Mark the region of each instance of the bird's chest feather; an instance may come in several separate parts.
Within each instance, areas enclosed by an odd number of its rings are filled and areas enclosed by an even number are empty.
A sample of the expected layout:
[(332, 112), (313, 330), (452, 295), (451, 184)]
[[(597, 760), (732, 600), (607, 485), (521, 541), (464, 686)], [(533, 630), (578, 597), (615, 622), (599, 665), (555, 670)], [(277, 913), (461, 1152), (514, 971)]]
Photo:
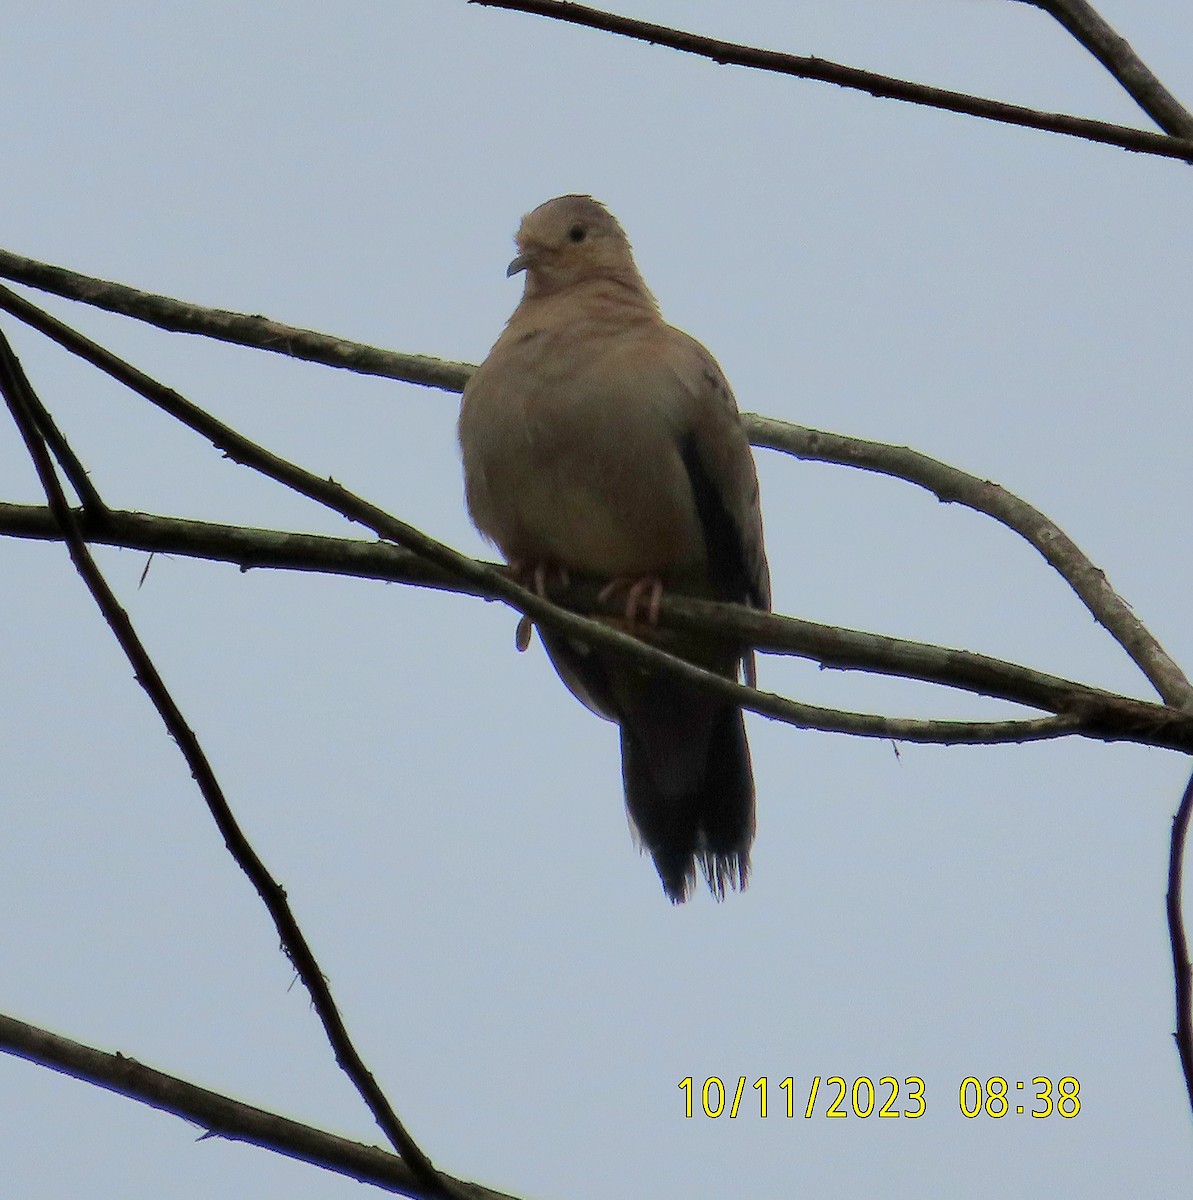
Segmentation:
[(633, 369), (633, 345), (586, 345), (583, 339), (555, 339), (541, 332), (503, 349), (469, 385), (461, 420), (470, 508), (479, 527), (511, 557), (548, 560), (582, 571), (602, 575), (665, 574), (694, 568), (704, 556), (703, 541), (687, 475), (678, 448), (677, 413), (653, 400), (660, 384), (651, 373)]

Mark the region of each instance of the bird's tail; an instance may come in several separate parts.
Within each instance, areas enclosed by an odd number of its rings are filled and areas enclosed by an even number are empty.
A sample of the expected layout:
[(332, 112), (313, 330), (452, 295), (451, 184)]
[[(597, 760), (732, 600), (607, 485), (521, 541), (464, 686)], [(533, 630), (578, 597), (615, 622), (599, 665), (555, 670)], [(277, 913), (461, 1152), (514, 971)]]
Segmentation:
[(698, 698), (668, 706), (670, 720), (623, 722), (621, 738), (623, 774), (628, 814), (642, 845), (651, 853), (668, 899), (677, 904), (686, 900), (695, 883), (698, 866), (716, 899), (723, 899), (727, 889), (745, 889), (749, 871), (749, 851), (755, 828), (754, 787), (750, 757), (741, 709)]

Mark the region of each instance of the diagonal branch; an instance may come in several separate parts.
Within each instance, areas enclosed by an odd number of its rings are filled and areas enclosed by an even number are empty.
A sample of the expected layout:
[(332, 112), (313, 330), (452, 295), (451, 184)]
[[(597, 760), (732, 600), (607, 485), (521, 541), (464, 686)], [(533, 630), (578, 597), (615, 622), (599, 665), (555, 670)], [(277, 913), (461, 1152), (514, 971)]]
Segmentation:
[(32, 388), (18, 359), (10, 351), (5, 354), (10, 386), (16, 390), (21, 404), (29, 416), (37, 433), (57, 460), (85, 509), (96, 523), (101, 523), (107, 508), (85, 469), (50, 414)]
[[(459, 392), (474, 368), (470, 366), (420, 355), (395, 352), (274, 321), (261, 316), (204, 307), (83, 274), (0, 249), (0, 277), (148, 323), (171, 332), (185, 332), (365, 374), (377, 375)], [(10, 300), (16, 294), (5, 291)]]
[[(403, 1159), (383, 1150), (334, 1135), (244, 1103), (144, 1065), (120, 1053), (107, 1053), (0, 1013), (0, 1050), (187, 1120), (220, 1137), (255, 1145), (389, 1191), (424, 1200), (435, 1200), (435, 1193), (429, 1191)], [(517, 1200), (473, 1182), (447, 1177), (448, 1184), (465, 1200)]]
[(596, 9), (568, 0), (467, 0), (474, 4), (543, 16), (708, 58), (722, 65), (738, 65), (791, 76), (828, 82), (883, 98), (896, 99), (1012, 125), (1063, 134), (1131, 150), (1193, 162), (1193, 140), (1188, 136), (1179, 138), (1100, 121), (1039, 110), (908, 81), (814, 57), (788, 54), (706, 37)]
[[(823, 624), (737, 606), (667, 595), (660, 609), (660, 627), (753, 647), (764, 652), (809, 658), (827, 668), (864, 671), (940, 685), (1082, 719), (1077, 734), (1103, 740), (1125, 740), (1193, 753), (1193, 714), (1113, 693), (981, 654)], [(137, 513), (113, 512), (103, 524), (79, 516), (80, 532), (89, 542), (233, 563), (241, 567), (311, 571), (393, 582), (482, 596), (486, 593), (433, 566), (416, 555), (390, 543), (231, 526)], [(62, 537), (49, 511), (42, 507), (0, 503), (0, 534), (57, 541)], [(624, 610), (615, 598), (601, 599), (602, 582), (573, 580), (567, 588), (551, 589), (551, 598), (574, 611), (616, 617)]]
[(1128, 42), (1116, 32), (1086, 0), (1019, 0), (1049, 13), (1107, 69), (1142, 109), (1169, 135), (1186, 139), (1193, 138), (1193, 116), (1168, 90), (1143, 62)]
[(1030, 504), (992, 482), (981, 479), (911, 449), (837, 435), (747, 413), (743, 418), (752, 444), (785, 452), (801, 458), (834, 463), (895, 476), (933, 492), (941, 501), (961, 503), (998, 520), (1033, 545), (1073, 589), (1099, 623), (1103, 625), (1140, 668), (1167, 704), (1193, 710), (1193, 687), (1172, 658), (1109, 585), (1105, 576), (1063, 531)]
[(232, 856), (251, 881), (269, 911), (288, 957), (309, 991), (338, 1062), (362, 1096), (376, 1120), (428, 1192), (435, 1196), (452, 1195), (427, 1157), (406, 1130), (351, 1041), (326, 980), (290, 908), (282, 887), (274, 880), (240, 828), (198, 740), (176, 704), (132, 624), (95, 563), (76, 524), (23, 391), (28, 385), (6, 338), (0, 332), (0, 388), (30, 454), (73, 563), (129, 661), (136, 677), (183, 755)]

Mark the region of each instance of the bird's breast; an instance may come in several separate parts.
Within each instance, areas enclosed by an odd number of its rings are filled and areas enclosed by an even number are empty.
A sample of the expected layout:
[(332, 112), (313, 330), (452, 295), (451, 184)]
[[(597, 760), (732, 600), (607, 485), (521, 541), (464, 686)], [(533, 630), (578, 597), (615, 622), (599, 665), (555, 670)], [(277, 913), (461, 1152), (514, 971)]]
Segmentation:
[(580, 572), (608, 576), (692, 573), (704, 559), (703, 541), (689, 481), (679, 452), (673, 412), (650, 401), (654, 380), (636, 376), (605, 341), (603, 352), (586, 354), (583, 341), (553, 354), (544, 334), (501, 347), (475, 375), (465, 393), (460, 425), (469, 506), (476, 524), (511, 558), (551, 561)]

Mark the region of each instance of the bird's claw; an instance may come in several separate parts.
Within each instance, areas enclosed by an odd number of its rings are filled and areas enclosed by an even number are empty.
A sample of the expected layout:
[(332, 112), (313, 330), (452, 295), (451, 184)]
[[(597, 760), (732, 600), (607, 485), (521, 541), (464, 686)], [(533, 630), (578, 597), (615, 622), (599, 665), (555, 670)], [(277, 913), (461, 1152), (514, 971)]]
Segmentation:
[[(566, 588), (570, 583), (570, 576), (566, 567), (540, 560), (535, 562), (516, 558), (508, 563), (510, 572), (518, 583), (546, 600), (548, 588), (551, 584)], [(515, 644), (519, 652), (527, 651), (535, 624), (530, 616), (523, 614), (516, 629)]]
[(612, 580), (601, 590), (598, 596), (599, 601), (606, 601), (619, 589), (625, 587), (627, 591), (625, 618), (631, 629), (637, 624), (639, 608), (646, 598), (646, 624), (651, 628), (657, 628), (659, 622), (660, 608), (664, 587), (661, 577), (654, 575), (646, 575), (637, 578), (619, 577)]

